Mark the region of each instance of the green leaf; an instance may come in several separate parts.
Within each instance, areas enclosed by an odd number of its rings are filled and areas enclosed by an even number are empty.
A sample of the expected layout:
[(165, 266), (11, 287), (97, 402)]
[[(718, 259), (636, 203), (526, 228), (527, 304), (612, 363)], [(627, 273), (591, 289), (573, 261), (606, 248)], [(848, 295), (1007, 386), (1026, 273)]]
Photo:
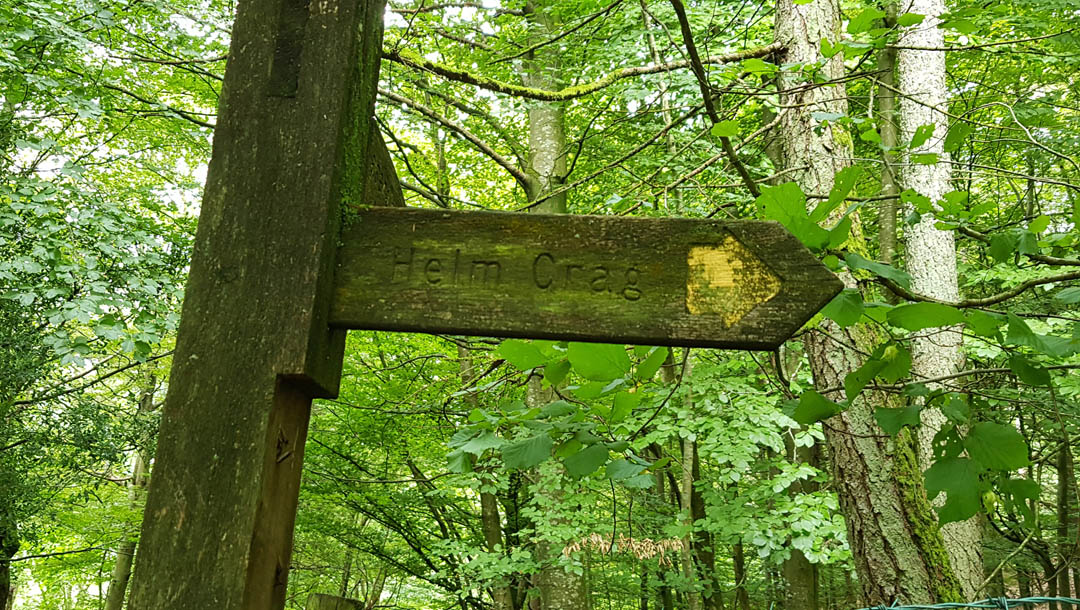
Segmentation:
[(862, 316), (864, 309), (864, 304), (861, 295), (857, 289), (844, 289), (822, 309), (822, 314), (842, 327), (848, 327), (857, 322)]
[(897, 17), (897, 24), (902, 27), (908, 27), (922, 23), (925, 18), (925, 15), (914, 13), (906, 13)]
[(853, 269), (861, 269), (869, 271), (879, 276), (890, 280), (906, 289), (910, 289), (910, 277), (907, 273), (886, 264), (868, 260), (857, 254), (853, 253), (847, 253), (844, 258), (848, 266)]
[(877, 375), (889, 383), (894, 383), (909, 374), (911, 368), (912, 360), (910, 352), (902, 346), (894, 343), (891, 343), (884, 348), (881, 360), (886, 364)]
[(555, 457), (559, 459), (563, 459), (580, 451), (584, 445), (582, 442), (576, 439), (571, 439), (563, 443), (555, 450)]
[(570, 342), (568, 349), (568, 357), (571, 365), (576, 372), (587, 379), (594, 381), (607, 382), (624, 376), (631, 369), (631, 361), (623, 345)]
[(1049, 216), (1045, 215), (1040, 215), (1029, 223), (1028, 230), (1035, 235), (1043, 232), (1048, 228), (1051, 220)]
[(971, 427), (964, 439), (964, 446), (970, 457), (988, 469), (1006, 471), (1021, 468), (1029, 464), (1028, 447), (1022, 435), (1013, 426), (989, 422), (981, 422)]
[(547, 364), (544, 368), (544, 380), (551, 386), (558, 386), (564, 380), (570, 369), (570, 361), (565, 358), (555, 362)]
[(1059, 300), (1067, 304), (1073, 304), (1080, 303), (1080, 287), (1070, 287), (1062, 290), (1055, 295), (1055, 299)]
[(550, 359), (542, 353), (538, 346), (529, 341), (513, 339), (509, 339), (502, 342), (496, 350), (497, 354), (519, 369), (524, 370), (529, 370), (542, 365)]
[(891, 436), (896, 436), (904, 426), (915, 428), (920, 424), (920, 415), (921, 409), (919, 405), (914, 404), (906, 407), (898, 408), (889, 408), (879, 407), (875, 409), (874, 414), (875, 419), (880, 427)]
[(828, 248), (833, 249), (840, 248), (847, 240), (853, 223), (851, 216), (846, 216), (832, 229), (828, 233)]
[(504, 443), (503, 439), (499, 438), (491, 430), (485, 430), (460, 448), (464, 452), (479, 456), (486, 450), (501, 447)]
[(1006, 343), (1026, 346), (1044, 354), (1056, 357), (1061, 355), (1060, 350), (1053, 344), (1047, 341), (1045, 336), (1034, 333), (1030, 328), (1025, 321), (1013, 314), (1007, 314), (1008, 324), (1008, 331)]
[(834, 185), (829, 194), (828, 200), (817, 206), (809, 216), (810, 220), (814, 222), (820, 222), (826, 219), (831, 211), (841, 204), (850, 193), (863, 173), (861, 166), (853, 165), (843, 169), (836, 173)]
[(762, 192), (755, 202), (766, 218), (780, 222), (786, 226), (795, 221), (806, 218), (806, 197), (800, 187), (794, 182), (789, 182), (774, 186), (762, 186)]
[(868, 31), (875, 25), (875, 21), (885, 17), (885, 13), (879, 9), (871, 7), (863, 10), (853, 19), (849, 23), (847, 27), (847, 32), (851, 34), (857, 34)]
[(1044, 368), (1034, 364), (1032, 362), (1020, 355), (1013, 355), (1009, 360), (1009, 368), (1025, 383), (1036, 386), (1046, 386), (1051, 384), (1051, 374)]
[(981, 336), (988, 337), (997, 337), (1002, 321), (999, 317), (977, 310), (970, 310), (965, 313), (965, 322), (968, 328), (973, 332)]
[(637, 366), (635, 377), (641, 381), (647, 381), (653, 378), (668, 356), (669, 350), (667, 347), (657, 347)]
[(722, 120), (712, 126), (710, 130), (711, 135), (715, 137), (733, 137), (738, 135), (739, 131), (739, 123), (733, 120)]
[(925, 473), (925, 479), (927, 495), (931, 500), (944, 491), (947, 495), (946, 503), (938, 510), (940, 523), (945, 523), (966, 520), (977, 513), (981, 505), (982, 484), (979, 479), (979, 469), (970, 459), (954, 457), (937, 460)]
[[(811, 113), (811, 118), (818, 122), (835, 121), (842, 119), (847, 115), (843, 113), (815, 111)], [(823, 43), (827, 43), (828, 40), (822, 39)]]
[(973, 21), (965, 19), (948, 20), (937, 27), (944, 28), (953, 29), (961, 34), (969, 35), (977, 31), (977, 27)]
[(625, 419), (641, 401), (641, 394), (622, 391), (615, 395), (610, 417), (610, 423), (614, 424), (619, 423)]
[(1016, 249), (1017, 243), (1017, 235), (1012, 232), (1001, 232), (991, 235), (989, 245), (989, 253), (996, 263), (1000, 263), (1008, 261), (1013, 255)]
[(861, 392), (864, 387), (875, 377), (881, 369), (885, 367), (886, 362), (876, 359), (872, 359), (867, 361), (857, 369), (845, 375), (844, 381), (844, 385), (846, 397), (849, 403), (855, 399)]
[(585, 476), (595, 471), (608, 461), (609, 453), (607, 447), (602, 444), (594, 444), (565, 459), (564, 464), (567, 471), (572, 477), (579, 478)]
[(748, 58), (741, 63), (744, 70), (754, 75), (771, 74), (777, 71), (777, 67), (774, 65), (757, 58)]
[(1035, 516), (1032, 506), (1038, 502), (1041, 492), (1041, 487), (1034, 481), (1026, 479), (1006, 479), (999, 484), (999, 488), (1003, 493), (1007, 511), (1020, 513), (1024, 518), (1026, 522), (1034, 520)]
[(755, 203), (765, 219), (778, 221), (782, 224), (811, 250), (821, 250), (829, 243), (829, 232), (810, 220), (806, 211), (806, 196), (795, 182), (789, 182), (772, 187), (763, 187), (761, 195), (756, 199)]
[(935, 130), (935, 124), (927, 124), (917, 127), (914, 133), (910, 145), (911, 149), (916, 149), (924, 145), (932, 136)]
[(793, 419), (801, 425), (806, 426), (828, 418), (840, 412), (843, 407), (812, 390), (807, 390), (801, 395), (791, 415)]
[(606, 476), (610, 479), (617, 481), (626, 479), (636, 476), (645, 470), (646, 466), (624, 459), (618, 459), (608, 463), (606, 467)]
[(558, 400), (550, 403), (541, 408), (540, 414), (547, 418), (560, 417), (575, 412), (579, 409), (574, 405), (563, 400)]
[(928, 328), (951, 326), (961, 323), (963, 319), (963, 313), (957, 308), (937, 303), (923, 302), (903, 305), (894, 308), (888, 312), (887, 319), (890, 324), (911, 331), (916, 331)]
[(651, 488), (655, 483), (654, 476), (644, 473), (633, 477), (631, 477), (622, 481), (622, 485), (627, 488), (634, 489), (644, 489)]
[[(841, 49), (840, 45), (832, 45), (827, 38), (823, 37), (820, 42), (820, 51), (822, 56), (827, 59), (831, 58), (838, 53)], [(835, 119), (822, 119), (815, 116), (811, 117), (818, 121), (825, 120), (837, 120)], [(843, 116), (842, 113), (835, 118), (839, 118)], [(818, 113), (812, 113), (813, 115)]]
[(921, 165), (935, 165), (938, 161), (938, 155), (935, 153), (922, 153), (910, 155), (913, 163)]
[(553, 444), (551, 437), (546, 434), (538, 434), (538, 435), (519, 441), (503, 445), (502, 450), (503, 462), (508, 469), (527, 469), (536, 466), (549, 458)]
[(970, 410), (967, 402), (962, 395), (951, 395), (940, 408), (942, 413), (951, 421), (957, 424), (966, 424), (970, 416)]
[(943, 145), (945, 152), (951, 153), (955, 152), (959, 149), (970, 134), (974, 131), (974, 127), (964, 122), (957, 122), (950, 126)]
[(448, 465), (448, 471), (460, 474), (472, 471), (472, 458), (462, 449), (458, 449), (447, 455)]

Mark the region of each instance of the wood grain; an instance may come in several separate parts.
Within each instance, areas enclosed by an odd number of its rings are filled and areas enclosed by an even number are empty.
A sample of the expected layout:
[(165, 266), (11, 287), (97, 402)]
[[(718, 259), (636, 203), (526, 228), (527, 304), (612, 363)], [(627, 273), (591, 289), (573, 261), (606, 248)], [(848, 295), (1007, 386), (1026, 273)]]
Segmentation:
[(332, 327), (624, 343), (772, 350), (789, 337), (843, 288), (842, 283), (779, 224), (770, 222), (663, 219), (447, 211), (410, 208), (367, 208), (358, 211), (343, 230), (330, 314)]
[(375, 92), (381, 51), (383, 4), (382, 0), (241, 0), (238, 6), (194, 252), (140, 540), (129, 608), (133, 610), (278, 610), (284, 607), (303, 452), (312, 397), (337, 395), (346, 332), (328, 326), (329, 297), (343, 201), (393, 202), (397, 178), (386, 174), (389, 161), (377, 130), (372, 133)]

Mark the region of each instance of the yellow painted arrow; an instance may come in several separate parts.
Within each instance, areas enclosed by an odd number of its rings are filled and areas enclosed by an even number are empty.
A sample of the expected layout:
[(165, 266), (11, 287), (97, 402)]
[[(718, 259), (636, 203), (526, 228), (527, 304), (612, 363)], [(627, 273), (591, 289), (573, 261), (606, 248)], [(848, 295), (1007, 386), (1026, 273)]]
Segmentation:
[(720, 316), (725, 329), (731, 327), (758, 306), (766, 302), (778, 294), (781, 286), (781, 279), (756, 256), (730, 234), (718, 245), (703, 245), (691, 246), (688, 255), (688, 271), (686, 301), (687, 310), (694, 315), (715, 314)]

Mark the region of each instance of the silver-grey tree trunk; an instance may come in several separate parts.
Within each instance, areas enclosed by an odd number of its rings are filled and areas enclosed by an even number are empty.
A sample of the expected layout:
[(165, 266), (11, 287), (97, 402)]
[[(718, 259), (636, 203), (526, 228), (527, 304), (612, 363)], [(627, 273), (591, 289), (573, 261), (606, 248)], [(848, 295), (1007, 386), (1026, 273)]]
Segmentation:
[[(896, 600), (930, 602), (956, 598), (960, 593), (927, 499), (911, 445), (903, 435), (895, 440), (884, 434), (873, 419), (873, 408), (889, 401), (885, 396), (866, 393), (843, 413), (828, 420), (825, 431), (832, 472), (865, 602), (869, 604), (887, 604)], [(780, 79), (781, 103), (785, 108), (780, 124), (781, 158), (805, 193), (825, 195), (832, 189), (836, 172), (850, 163), (850, 136), (834, 123), (819, 131), (811, 112), (847, 113), (844, 83), (838, 81), (826, 86), (806, 87), (806, 77), (785, 71)], [(797, 5), (790, 0), (778, 0), (776, 18), (777, 39), (786, 46), (778, 64), (822, 62), (818, 44), (821, 39), (839, 40), (840, 10), (837, 0), (817, 0), (813, 3)], [(806, 347), (816, 385), (820, 388), (842, 387), (845, 375), (860, 366), (863, 354), (877, 341), (871, 331), (860, 325), (843, 329), (827, 321), (821, 331), (808, 334)], [(824, 77), (834, 79), (844, 75), (840, 54), (823, 64)], [(850, 247), (864, 248), (856, 228)], [(852, 277), (844, 278), (853, 287)]]
[[(903, 92), (898, 105), (902, 142), (910, 142), (919, 127), (933, 125), (933, 136), (910, 153), (938, 154), (938, 162), (930, 164), (912, 163), (909, 158), (902, 168), (900, 178), (904, 188), (914, 190), (936, 202), (951, 190), (948, 157), (943, 145), (948, 127), (948, 117), (942, 113), (948, 102), (944, 51), (921, 50), (910, 47), (944, 48), (944, 31), (937, 26), (946, 10), (944, 0), (907, 0), (904, 11), (927, 16), (922, 23), (902, 30), (897, 58), (899, 89)], [(934, 216), (929, 214), (906, 230), (906, 267), (912, 278), (911, 286), (915, 292), (946, 301), (959, 301), (956, 249), (953, 231), (936, 229)], [(916, 336), (912, 345), (912, 371), (916, 378), (936, 378), (956, 372), (963, 360), (960, 329), (954, 328), (927, 329)], [(980, 525), (976, 516), (966, 521), (948, 524), (942, 528), (948, 554), (966, 596), (973, 600), (983, 578)], [(938, 408), (923, 410), (918, 437), (918, 455), (922, 469), (929, 467), (932, 456), (932, 440), (946, 420)]]
[[(528, 148), (526, 192), (529, 203), (538, 202), (533, 211), (547, 213), (567, 213), (566, 192), (552, 197), (546, 196), (564, 183), (566, 170), (565, 104), (532, 101), (528, 108)], [(554, 549), (548, 541), (537, 544), (537, 553), (542, 565), (537, 580), (540, 591), (541, 610), (582, 610), (588, 608), (588, 597), (583, 577), (565, 570), (557, 561), (562, 549)], [(555, 90), (561, 87), (561, 65), (557, 45), (546, 45), (528, 54), (523, 63), (522, 81), (527, 87)], [(530, 40), (539, 42), (555, 34), (556, 26), (541, 8), (541, 2), (526, 2), (526, 11), (533, 34)], [(527, 403), (542, 404), (551, 400), (551, 394), (540, 389), (540, 378), (534, 377), (529, 380)], [(561, 496), (561, 491), (555, 490), (556, 500)]]

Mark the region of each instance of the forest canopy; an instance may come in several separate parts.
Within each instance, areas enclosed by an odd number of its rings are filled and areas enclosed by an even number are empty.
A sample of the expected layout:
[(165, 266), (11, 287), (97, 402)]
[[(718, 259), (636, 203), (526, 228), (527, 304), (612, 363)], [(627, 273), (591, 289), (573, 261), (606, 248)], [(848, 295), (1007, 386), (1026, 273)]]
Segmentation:
[[(349, 333), (340, 397), (314, 403), (306, 446), (286, 607), (304, 609), (313, 592), (352, 598), (365, 608), (500, 610), (853, 608), (900, 603), (962, 602), (995, 597), (1080, 597), (1080, 503), (1075, 464), (1080, 428), (1080, 59), (1079, 12), (1072, 0), (881, 0), (600, 0), (389, 1), (386, 9), (375, 119), (408, 206), (431, 209), (777, 221), (845, 284), (841, 293), (775, 351), (748, 351), (366, 331)], [(138, 540), (211, 148), (236, 6), (219, 0), (2, 0), (0, 15), (0, 610), (123, 609)]]

